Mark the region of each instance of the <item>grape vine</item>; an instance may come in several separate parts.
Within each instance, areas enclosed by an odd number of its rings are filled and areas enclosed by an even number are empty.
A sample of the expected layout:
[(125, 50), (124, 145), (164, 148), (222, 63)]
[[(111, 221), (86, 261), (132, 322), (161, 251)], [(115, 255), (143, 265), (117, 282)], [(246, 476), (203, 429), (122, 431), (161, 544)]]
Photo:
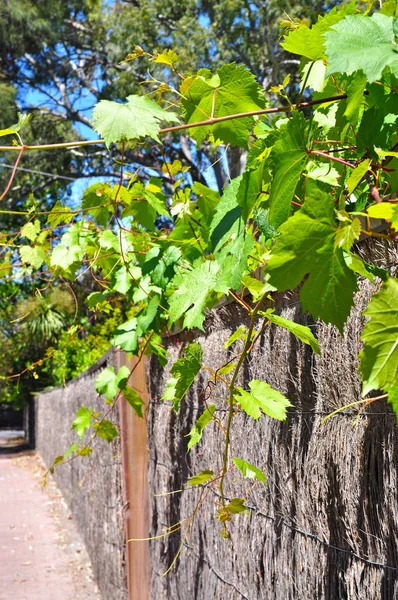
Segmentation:
[[(189, 434), (188, 450), (201, 441), (208, 423), (215, 423), (225, 440), (223, 456), (215, 458), (214, 471), (201, 471), (186, 483), (203, 487), (200, 506), (213, 486), (218, 486), (220, 498), (217, 514), (225, 538), (233, 515), (246, 511), (245, 498), (226, 499), (224, 481), (236, 468), (247, 479), (264, 484), (267, 480), (261, 469), (239, 457), (229, 457), (234, 418), (241, 410), (257, 421), (263, 415), (285, 421), (290, 401), (265, 381), (251, 380), (246, 390), (236, 384), (242, 367), (269, 322), (285, 328), (319, 354), (319, 345), (310, 329), (275, 314), (271, 293), (300, 287), (300, 299), (304, 310), (343, 331), (352, 306), (359, 276), (374, 282), (376, 290), (367, 308), (360, 362), (364, 405), (368, 394), (378, 390), (391, 404), (398, 418), (398, 279), (391, 273), (361, 259), (354, 247), (362, 235), (375, 236), (396, 244), (398, 227), (398, 132), (398, 10), (395, 1), (384, 2), (378, 12), (357, 12), (354, 1), (330, 12), (311, 27), (305, 22), (288, 22), (281, 46), (300, 57), (301, 88), (297, 90), (287, 77), (281, 85), (265, 91), (247, 68), (231, 63), (213, 73), (206, 68), (188, 76), (178, 72), (178, 55), (171, 51), (150, 55), (138, 47), (127, 60), (140, 60), (142, 54), (165, 66), (165, 79), (143, 96), (129, 96), (125, 103), (101, 100), (93, 111), (93, 127), (103, 139), (54, 145), (64, 149), (90, 144), (116, 145), (120, 152), (120, 181), (115, 185), (97, 182), (85, 191), (79, 207), (73, 209), (57, 201), (48, 215), (32, 210), (17, 237), (3, 246), (2, 279), (38, 274), (53, 285), (61, 278), (69, 282), (89, 270), (99, 287), (86, 298), (91, 311), (109, 311), (117, 298), (127, 298), (131, 305), (128, 320), (115, 329), (113, 345), (139, 357), (154, 353), (164, 367), (169, 359), (161, 339), (177, 329), (204, 329), (206, 312), (229, 296), (247, 311), (249, 325), (239, 327), (226, 344), (226, 349), (240, 340), (242, 350), (216, 369), (203, 364), (203, 350), (196, 341), (186, 346), (172, 368), (163, 397), (177, 412), (200, 370), (209, 371), (213, 383), (221, 382), (227, 392), (226, 406), (211, 402), (211, 386), (198, 421)], [(187, 167), (163, 154), (161, 139), (184, 129), (198, 147), (203, 143), (236, 148), (247, 157), (245, 170), (231, 181), (221, 194), (191, 178)], [(122, 393), (140, 418), (143, 414), (143, 400), (128, 383), (130, 372), (125, 366), (116, 373), (112, 367), (102, 371), (95, 389), (106, 397), (111, 409)], [(72, 426), (81, 439), (89, 429), (109, 442), (119, 433), (109, 420), (82, 406)], [(145, 176), (127, 170), (130, 148), (142, 147), (144, 153), (149, 144), (163, 159), (162, 173)], [(0, 149), (18, 152), (13, 174), (2, 198), (6, 197), (23, 153), (51, 147), (23, 145), (24, 115), (18, 124), (2, 131), (0, 135), (15, 134), (19, 143)], [(90, 452), (90, 445), (78, 442), (54, 462), (59, 463)], [(386, 224), (382, 232), (372, 231), (375, 218)], [(304, 92), (312, 95), (311, 101), (302, 101)]]

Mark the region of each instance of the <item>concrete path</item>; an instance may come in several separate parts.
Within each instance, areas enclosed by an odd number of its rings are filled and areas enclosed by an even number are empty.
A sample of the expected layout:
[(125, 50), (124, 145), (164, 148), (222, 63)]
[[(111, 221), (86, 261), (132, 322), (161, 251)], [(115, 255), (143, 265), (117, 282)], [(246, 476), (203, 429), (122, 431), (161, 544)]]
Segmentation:
[(44, 489), (42, 485), (44, 469), (39, 457), (34, 452), (25, 452), (18, 454), (5, 454), (4, 449), (0, 455), (0, 600), (100, 600), (100, 595), (94, 582), (90, 563), (84, 547), (62, 497), (51, 477)]

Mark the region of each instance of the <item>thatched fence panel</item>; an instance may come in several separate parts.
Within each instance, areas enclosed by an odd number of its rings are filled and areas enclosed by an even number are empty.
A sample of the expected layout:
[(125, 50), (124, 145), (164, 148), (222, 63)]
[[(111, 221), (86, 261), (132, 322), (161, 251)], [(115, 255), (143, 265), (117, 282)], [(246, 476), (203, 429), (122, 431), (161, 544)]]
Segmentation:
[[(151, 596), (157, 600), (235, 600), (241, 598), (248, 600), (393, 600), (398, 598), (398, 431), (394, 414), (384, 402), (375, 402), (362, 412), (355, 427), (356, 410), (346, 410), (322, 425), (323, 418), (334, 409), (359, 399), (361, 391), (357, 356), (363, 324), (362, 312), (375, 288), (365, 279), (356, 296), (356, 303), (342, 337), (334, 327), (312, 322), (308, 316), (301, 314), (297, 294), (279, 294), (276, 299), (277, 313), (313, 327), (320, 342), (322, 354), (319, 358), (286, 331), (268, 326), (258, 346), (245, 365), (240, 384), (244, 385), (252, 378), (264, 379), (285, 394), (295, 406), (283, 424), (264, 417), (257, 423), (243, 414), (236, 416), (233, 428), (231, 457), (241, 457), (263, 469), (267, 474), (268, 486), (256, 485), (247, 495), (247, 503), (252, 509), (248, 515), (238, 515), (230, 528), (231, 540), (222, 540), (215, 512), (219, 499), (215, 488), (196, 517), (192, 530), (185, 539), (182, 530), (151, 543), (153, 568)], [(150, 461), (149, 466), (149, 486), (154, 495), (182, 489), (188, 477), (207, 468), (220, 469), (224, 434), (212, 424), (206, 430), (200, 445), (187, 454), (187, 434), (205, 406), (207, 375), (202, 374), (184, 401), (180, 413), (176, 415), (167, 403), (159, 401), (169, 374), (152, 357), (148, 366), (150, 401), (148, 419)], [(206, 325), (207, 335), (200, 333), (194, 336), (205, 348), (205, 364), (217, 369), (226, 361), (223, 344), (234, 330), (245, 321), (245, 315), (235, 304), (210, 313)], [(194, 513), (201, 491), (195, 490), (152, 498), (152, 536)], [(396, 265), (396, 254), (384, 245), (369, 243), (360, 250), (366, 254), (370, 249), (376, 262), (387, 267)], [(171, 364), (180, 356), (183, 338), (177, 336), (167, 341)], [(227, 497), (245, 495), (250, 485), (239, 480), (226, 487)], [(182, 543), (184, 547), (174, 569), (162, 578)], [(211, 400), (219, 405), (226, 392), (218, 385)]]

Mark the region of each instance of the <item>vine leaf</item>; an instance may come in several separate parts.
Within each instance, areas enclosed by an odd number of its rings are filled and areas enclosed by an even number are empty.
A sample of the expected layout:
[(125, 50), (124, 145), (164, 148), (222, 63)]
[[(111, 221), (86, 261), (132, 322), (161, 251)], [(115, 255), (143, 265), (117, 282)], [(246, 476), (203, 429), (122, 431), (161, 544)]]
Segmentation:
[(233, 458), (233, 462), (242, 474), (246, 478), (259, 481), (266, 484), (266, 477), (263, 471), (243, 459), (239, 458)]
[(196, 444), (201, 440), (203, 433), (204, 428), (212, 421), (213, 415), (216, 409), (216, 405), (210, 404), (205, 410), (197, 420), (188, 435), (190, 438), (188, 445), (188, 451)]
[(218, 263), (214, 261), (204, 260), (196, 263), (191, 271), (188, 271), (182, 278), (179, 287), (171, 296), (169, 300), (169, 310), (170, 322), (174, 322), (185, 313), (183, 325), (188, 328), (198, 327), (203, 330), (203, 323), (205, 316), (204, 311), (209, 292), (214, 291), (224, 293), (228, 292), (228, 285), (223, 285), (220, 281), (220, 267)]
[(365, 344), (360, 354), (360, 369), (363, 380), (363, 396), (373, 390), (393, 391), (398, 382), (398, 279), (390, 277), (383, 285), (380, 291), (373, 296), (367, 308), (363, 314), (370, 319), (366, 324), (361, 339)]
[(143, 418), (143, 410), (144, 402), (140, 395), (136, 391), (136, 390), (129, 386), (123, 387), (123, 396), (134, 411), (138, 417)]
[(47, 220), (47, 224), (51, 227), (49, 228), (54, 228), (62, 224), (66, 224), (70, 223), (73, 218), (77, 213), (74, 213), (70, 207), (64, 206), (58, 200), (49, 214)]
[(305, 137), (306, 124), (303, 113), (296, 112), (286, 125), (281, 127), (279, 140), (275, 144), (270, 157), (274, 160), (275, 168), (271, 187), (269, 200), (270, 204), (269, 217), (269, 222), (273, 227), (278, 228), (289, 216), (291, 209), (291, 203), (301, 175), (305, 168), (308, 155), (307, 156)]
[(320, 317), (327, 323), (332, 323), (342, 330), (351, 308), (353, 300), (353, 295), (357, 288), (356, 277), (346, 264), (342, 248), (335, 244), (338, 223), (332, 198), (314, 187), (300, 210), (291, 217), (280, 229), (281, 235), (277, 238), (274, 250), (268, 263), (269, 281), (280, 291), (297, 287), (304, 277), (309, 274), (300, 292), (300, 296), (304, 310), (308, 310), (314, 317)]
[(329, 29), (333, 25), (344, 19), (346, 15), (355, 12), (355, 7), (351, 1), (351, 4), (345, 6), (340, 9), (336, 7), (324, 16), (320, 16), (317, 22), (310, 28), (304, 25), (290, 32), (281, 45), (286, 51), (306, 57), (313, 61), (323, 58), (325, 40), (323, 36)]
[(127, 382), (130, 372), (126, 366), (122, 366), (116, 375), (114, 367), (108, 367), (102, 371), (96, 380), (95, 387), (98, 394), (104, 394), (109, 401), (115, 396), (116, 396), (120, 389), (124, 388)]
[(98, 436), (105, 440), (110, 444), (114, 438), (119, 436), (118, 430), (112, 422), (103, 418), (99, 423), (94, 423), (93, 428), (96, 432)]
[(45, 249), (41, 246), (31, 246), (25, 245), (19, 247), (19, 251), (22, 262), (31, 266), (37, 269), (39, 269), (46, 260), (46, 254)]
[(72, 424), (72, 429), (76, 431), (77, 435), (81, 438), (83, 438), (86, 430), (90, 428), (91, 422), (93, 415), (93, 410), (83, 406), (77, 410), (76, 417)]
[(187, 482), (188, 484), (193, 485), (202, 485), (206, 483), (211, 480), (215, 473), (211, 470), (203, 470), (197, 475), (191, 477)]
[(347, 16), (344, 20), (335, 25), (325, 35), (326, 53), (329, 59), (328, 75), (338, 72), (350, 74), (356, 71), (362, 70), (370, 83), (375, 81), (382, 77), (382, 73), (385, 67), (389, 66), (394, 75), (398, 76), (398, 61), (397, 46), (395, 41), (394, 18), (381, 14), (373, 14), (371, 18), (360, 15)]
[[(265, 108), (266, 103), (262, 88), (256, 81), (255, 76), (245, 67), (231, 63), (221, 67), (215, 75), (207, 69), (200, 70), (196, 76), (186, 78), (181, 86), (180, 91), (183, 95), (182, 104), (186, 123), (190, 124), (214, 118), (257, 110)], [(254, 121), (252, 117), (244, 117), (214, 124), (210, 124), (198, 127), (192, 129), (190, 133), (199, 144), (210, 134), (216, 144), (223, 143), (247, 148), (248, 136)]]
[(174, 410), (178, 411), (180, 403), (188, 391), (192, 384), (202, 365), (203, 354), (203, 350), (199, 343), (195, 342), (188, 346), (185, 352), (185, 356), (177, 360), (172, 367), (170, 372), (173, 377), (168, 382), (165, 392), (162, 397), (162, 400), (167, 400), (172, 401)]
[(387, 202), (380, 202), (382, 203), (375, 204), (368, 208), (367, 213), (371, 218), (381, 219), (385, 219), (391, 222), (392, 228), (397, 231), (398, 229), (398, 205)]
[(260, 310), (260, 314), (276, 325), (283, 327), (287, 329), (294, 335), (304, 343), (310, 346), (315, 353), (320, 354), (320, 349), (319, 344), (309, 327), (302, 325), (278, 315), (273, 314), (274, 309), (270, 309), (263, 313)]
[(261, 417), (261, 411), (267, 415), (278, 420), (285, 421), (287, 414), (286, 409), (292, 405), (288, 399), (268, 384), (259, 380), (253, 380), (249, 383), (250, 393), (237, 386), (239, 394), (234, 397), (236, 401), (248, 415), (257, 420)]
[(365, 175), (368, 171), (369, 167), (370, 167), (371, 159), (366, 159), (360, 163), (352, 172), (346, 181), (347, 188), (350, 195), (355, 189)]
[(104, 138), (107, 148), (113, 143), (134, 139), (151, 138), (160, 143), (158, 132), (161, 122), (169, 122), (167, 123), (179, 122), (177, 115), (160, 107), (156, 102), (144, 96), (131, 95), (127, 97), (127, 104), (122, 104), (114, 101), (102, 100), (96, 104), (93, 110), (93, 117), (92, 122), (94, 130)]

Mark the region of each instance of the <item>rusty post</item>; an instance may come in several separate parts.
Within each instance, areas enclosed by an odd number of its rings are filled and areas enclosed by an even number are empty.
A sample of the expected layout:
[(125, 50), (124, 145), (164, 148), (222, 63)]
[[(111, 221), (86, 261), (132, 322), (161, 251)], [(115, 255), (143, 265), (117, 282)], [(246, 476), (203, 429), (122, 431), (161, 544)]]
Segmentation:
[[(147, 538), (149, 534), (149, 501), (147, 476), (148, 456), (146, 421), (136, 416), (133, 410), (123, 397), (121, 398), (119, 407), (120, 413), (120, 426), (123, 485), (126, 506), (125, 513), (126, 540)], [(128, 590), (128, 600), (149, 600), (149, 589), (151, 566), (148, 541), (128, 542), (126, 551)], [(146, 384), (144, 359), (137, 366), (128, 384), (139, 393), (147, 406), (148, 396)], [(124, 365), (131, 369), (137, 362), (136, 356), (129, 359), (125, 352), (117, 351), (116, 358), (117, 369)]]

